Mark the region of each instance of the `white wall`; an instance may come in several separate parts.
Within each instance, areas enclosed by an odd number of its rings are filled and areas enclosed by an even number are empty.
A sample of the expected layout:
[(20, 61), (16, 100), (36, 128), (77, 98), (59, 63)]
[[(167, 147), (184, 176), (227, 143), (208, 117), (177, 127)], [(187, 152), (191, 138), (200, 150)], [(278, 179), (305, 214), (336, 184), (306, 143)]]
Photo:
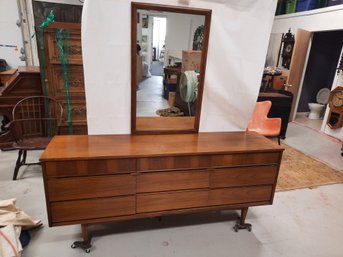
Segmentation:
[(184, 14), (172, 13), (167, 13), (166, 43), (165, 41), (166, 52), (165, 65), (168, 65), (168, 59), (170, 52), (175, 57), (179, 57), (179, 59), (182, 59), (182, 50), (192, 50), (193, 37), (195, 31), (200, 25), (204, 25), (205, 20), (205, 16)]
[[(343, 5), (338, 5), (336, 6), (328, 7), (320, 9), (299, 13), (284, 15), (276, 16), (273, 24), (272, 33), (286, 33), (290, 27), (293, 33), (299, 28), (313, 32), (336, 30), (343, 30)], [(328, 127), (324, 123), (321, 130), (325, 133), (337, 138), (343, 140), (343, 129), (337, 129), (333, 130)], [(332, 87), (332, 89), (339, 85), (343, 85), (343, 80), (342, 75), (335, 75), (334, 81)], [(326, 121), (328, 116), (328, 107), (323, 120)], [(304, 68), (304, 73), (306, 70)]]
[[(202, 111), (200, 121), (200, 131), (230, 131), (245, 130), (257, 98), (264, 66), (268, 43), (276, 6), (276, 0), (247, 0), (243, 1), (229, 0), (192, 0), (188, 1), (168, 0), (160, 0), (158, 4), (179, 5), (183, 3), (190, 3), (185, 6), (212, 9), (212, 17), (204, 91)], [(131, 94), (130, 73), (130, 30), (131, 0), (86, 0), (84, 4), (82, 23), (82, 43), (87, 106), (88, 134), (130, 134), (130, 98)]]
[(0, 46), (0, 59), (5, 59), (10, 68), (15, 68), (25, 65), (25, 61), (21, 61), (19, 58), (21, 55), (20, 50), (23, 46), (22, 34), (21, 33), (21, 28), (16, 25), (16, 22), (19, 18), (19, 14), (18, 10), (17, 1), (13, 0), (0, 0), (0, 45), (16, 45), (17, 49), (10, 47), (4, 47)]
[(313, 32), (331, 30), (339, 30), (343, 29), (343, 5), (338, 5), (336, 6), (328, 7), (309, 11), (291, 14), (285, 15), (276, 16), (273, 24), (272, 33), (286, 33), (290, 27), (294, 34), (298, 27), (299, 28)]
[(183, 50), (191, 50), (192, 48), (193, 36), (195, 31), (198, 26), (203, 25), (205, 20), (204, 16), (184, 14), (168, 13), (167, 18), (167, 26), (166, 45), (166, 49), (178, 50), (182, 51)]

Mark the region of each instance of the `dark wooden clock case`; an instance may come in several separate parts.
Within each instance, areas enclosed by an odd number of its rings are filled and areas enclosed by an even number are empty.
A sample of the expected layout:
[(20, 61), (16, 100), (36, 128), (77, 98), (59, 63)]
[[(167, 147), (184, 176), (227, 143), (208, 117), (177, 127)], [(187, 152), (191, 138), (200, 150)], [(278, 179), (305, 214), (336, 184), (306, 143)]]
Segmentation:
[[(283, 38), (282, 43), (283, 41), (282, 57), (282, 66), (288, 69), (289, 69), (293, 52), (294, 45), (295, 41), (294, 35), (290, 32), (290, 28), (289, 30), (285, 35)], [(290, 50), (287, 49), (291, 48), (290, 49)]]
[(343, 106), (337, 107), (333, 105), (333, 97), (337, 91), (343, 91), (343, 87), (342, 86), (338, 86), (340, 87), (336, 87), (330, 94), (329, 99), (329, 104), (330, 110), (327, 121), (327, 125), (332, 129), (334, 129), (341, 128), (343, 125)]

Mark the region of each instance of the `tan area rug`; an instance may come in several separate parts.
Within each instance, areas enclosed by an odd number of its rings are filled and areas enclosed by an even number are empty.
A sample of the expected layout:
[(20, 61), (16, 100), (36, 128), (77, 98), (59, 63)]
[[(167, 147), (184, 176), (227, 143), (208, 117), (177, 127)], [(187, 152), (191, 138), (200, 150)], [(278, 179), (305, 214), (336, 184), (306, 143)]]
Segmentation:
[(156, 111), (156, 114), (160, 116), (169, 117), (184, 116), (184, 114), (179, 108), (172, 106), (172, 107), (164, 109), (160, 109)]
[(316, 160), (287, 145), (283, 144), (282, 145), (285, 149), (282, 160), (279, 175), (276, 191), (283, 191), (296, 189), (303, 188), (311, 188), (323, 185), (326, 185), (338, 183), (343, 183), (343, 173), (336, 170), (319, 161)]

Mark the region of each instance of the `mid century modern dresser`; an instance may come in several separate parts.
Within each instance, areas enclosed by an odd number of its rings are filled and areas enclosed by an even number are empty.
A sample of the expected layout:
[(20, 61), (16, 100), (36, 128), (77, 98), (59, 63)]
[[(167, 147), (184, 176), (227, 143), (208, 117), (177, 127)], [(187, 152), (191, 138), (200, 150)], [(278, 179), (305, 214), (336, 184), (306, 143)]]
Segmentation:
[(168, 135), (93, 135), (55, 136), (40, 158), (42, 163), (48, 216), (50, 226), (82, 224), (83, 240), (72, 245), (80, 246), (89, 251), (91, 246), (87, 225), (112, 221), (160, 216), (181, 213), (228, 209), (241, 209), (241, 218), (235, 229), (246, 228), (250, 229), (250, 225), (245, 223), (245, 217), (250, 206), (267, 205), (272, 204), (283, 150), (279, 145), (254, 132), (227, 132), (221, 133), (178, 134)]

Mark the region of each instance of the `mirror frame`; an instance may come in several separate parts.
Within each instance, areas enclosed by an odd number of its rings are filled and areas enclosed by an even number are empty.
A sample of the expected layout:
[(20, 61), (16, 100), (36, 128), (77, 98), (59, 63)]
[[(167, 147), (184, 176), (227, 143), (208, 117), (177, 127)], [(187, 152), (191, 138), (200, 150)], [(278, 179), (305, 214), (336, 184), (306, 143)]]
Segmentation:
[[(166, 134), (189, 133), (198, 133), (200, 120), (202, 100), (206, 65), (210, 30), (212, 10), (208, 9), (191, 8), (180, 6), (173, 6), (156, 4), (132, 2), (131, 5), (131, 134)], [(136, 90), (138, 83), (136, 75), (137, 49), (137, 18), (138, 10), (150, 10), (197, 15), (205, 15), (203, 47), (201, 58), (200, 72), (198, 88), (198, 97), (196, 107), (196, 112), (193, 129), (183, 129), (161, 130), (156, 129), (146, 130), (137, 130), (136, 124), (137, 102), (137, 90)]]

